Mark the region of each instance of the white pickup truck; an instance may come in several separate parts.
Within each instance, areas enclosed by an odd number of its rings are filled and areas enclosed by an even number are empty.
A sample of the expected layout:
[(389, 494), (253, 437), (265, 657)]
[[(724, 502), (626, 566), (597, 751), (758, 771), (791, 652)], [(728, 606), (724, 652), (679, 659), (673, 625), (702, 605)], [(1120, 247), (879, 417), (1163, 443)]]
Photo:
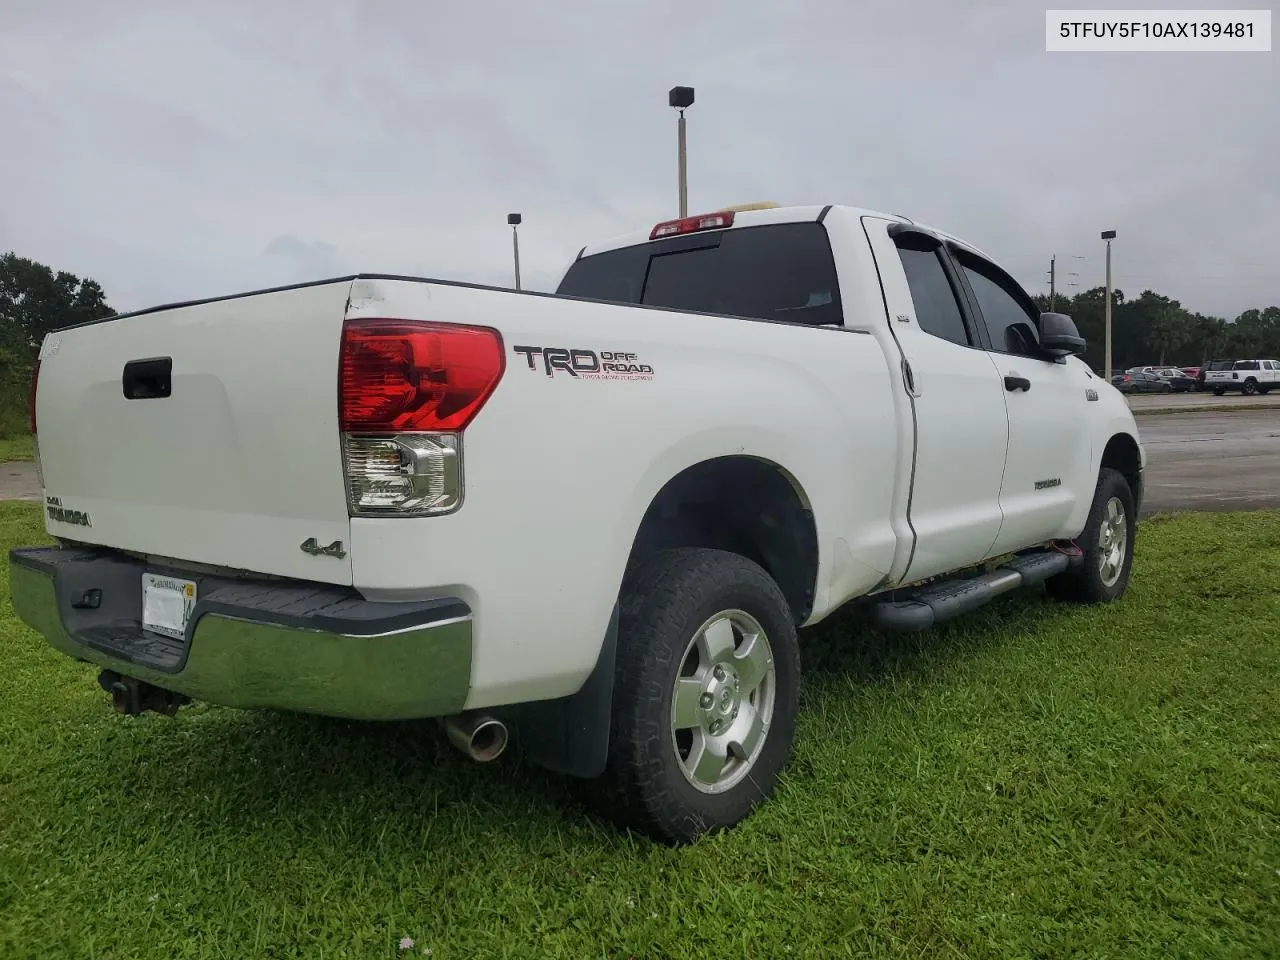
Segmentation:
[(1044, 582), (1059, 599), (1106, 603), (1125, 592), (1146, 462), (1133, 417), (1121, 395), (1077, 358), (1084, 345), (1069, 317), (1041, 313), (1009, 275), (968, 243), (903, 218), (837, 205), (709, 213), (584, 248), (552, 295), (403, 277), (363, 275), (142, 311), (55, 332), (43, 342), (32, 403), (48, 531), (60, 545), (11, 552), (12, 596), (17, 613), (65, 655), (94, 664), (118, 711), (171, 713), (188, 700), (369, 719), (441, 717), (452, 741), (478, 760), (498, 755), (511, 737), (533, 763), (595, 781), (611, 817), (656, 838), (678, 843), (736, 823), (769, 794), (792, 749), (800, 676), (797, 630), (860, 598), (878, 629), (922, 630), (1016, 587)]
[(1243, 395), (1250, 396), (1261, 394), (1266, 395), (1274, 388), (1280, 388), (1280, 361), (1252, 359), (1235, 361), (1228, 369), (1208, 369), (1205, 374), (1205, 388), (1212, 390), (1215, 395), (1221, 396), (1229, 390), (1240, 390)]

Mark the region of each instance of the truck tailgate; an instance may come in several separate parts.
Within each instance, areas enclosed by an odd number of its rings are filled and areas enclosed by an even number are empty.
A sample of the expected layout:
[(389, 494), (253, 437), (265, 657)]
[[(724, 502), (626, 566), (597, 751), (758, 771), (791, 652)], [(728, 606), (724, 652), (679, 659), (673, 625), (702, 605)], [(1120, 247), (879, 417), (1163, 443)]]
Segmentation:
[(351, 583), (350, 558), (339, 549), (317, 558), (300, 548), (312, 537), (321, 546), (350, 540), (338, 422), (338, 359), (349, 279), (148, 311), (50, 334), (42, 347), (36, 406), (39, 460), (46, 501), (46, 528), (55, 536), (172, 559), (339, 584)]

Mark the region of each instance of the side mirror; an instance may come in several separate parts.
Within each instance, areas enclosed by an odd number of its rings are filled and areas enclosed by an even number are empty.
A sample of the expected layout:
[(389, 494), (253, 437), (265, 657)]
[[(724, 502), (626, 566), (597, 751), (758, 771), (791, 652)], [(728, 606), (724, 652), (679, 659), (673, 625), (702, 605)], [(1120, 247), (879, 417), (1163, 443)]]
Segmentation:
[(1081, 337), (1073, 319), (1069, 315), (1054, 313), (1042, 313), (1039, 318), (1039, 338), (1042, 351), (1054, 357), (1062, 357), (1082, 354), (1086, 347), (1086, 340)]

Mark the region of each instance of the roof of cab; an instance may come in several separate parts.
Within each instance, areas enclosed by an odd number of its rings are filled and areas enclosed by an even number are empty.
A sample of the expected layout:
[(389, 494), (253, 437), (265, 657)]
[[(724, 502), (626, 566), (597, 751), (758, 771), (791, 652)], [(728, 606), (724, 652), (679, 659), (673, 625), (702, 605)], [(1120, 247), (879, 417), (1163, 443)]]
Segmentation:
[[(870, 209), (840, 204), (784, 206), (766, 206), (754, 204), (746, 204), (702, 212), (708, 214), (733, 210), (735, 214), (733, 226), (725, 229), (732, 229), (778, 223), (808, 222), (817, 221), (826, 210), (839, 209), (842, 213), (856, 217), (867, 216), (913, 224), (985, 257), (981, 250), (964, 240), (930, 226), (899, 215), (885, 213)], [(651, 226), (644, 230), (630, 232), (587, 245), (579, 252), (579, 258), (630, 246), (651, 242)]]

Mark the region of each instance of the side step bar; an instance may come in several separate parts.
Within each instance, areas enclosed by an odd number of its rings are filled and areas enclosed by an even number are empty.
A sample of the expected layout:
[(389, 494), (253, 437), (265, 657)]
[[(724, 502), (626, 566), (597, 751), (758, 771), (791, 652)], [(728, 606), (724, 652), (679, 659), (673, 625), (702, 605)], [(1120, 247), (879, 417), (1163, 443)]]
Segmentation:
[(1034, 585), (1065, 571), (1075, 562), (1079, 563), (1083, 557), (1056, 550), (1037, 550), (1016, 555), (992, 571), (971, 578), (936, 581), (913, 590), (893, 592), (892, 598), (872, 603), (872, 615), (875, 626), (884, 631), (900, 632), (925, 630), (936, 624), (979, 608), (997, 596), (1023, 586)]

